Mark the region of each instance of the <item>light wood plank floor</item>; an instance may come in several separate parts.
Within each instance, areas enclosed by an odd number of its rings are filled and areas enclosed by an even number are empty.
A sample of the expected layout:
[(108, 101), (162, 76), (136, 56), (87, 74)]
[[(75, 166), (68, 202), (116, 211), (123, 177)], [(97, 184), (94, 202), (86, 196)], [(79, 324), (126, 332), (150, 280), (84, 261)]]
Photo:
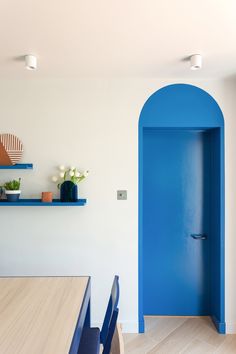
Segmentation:
[(208, 317), (191, 318), (173, 317), (145, 317), (146, 330), (145, 334), (124, 334), (125, 348), (125, 354), (153, 354), (157, 353), (164, 354), (203, 354), (207, 353), (222, 354), (236, 354), (236, 335), (219, 335), (216, 331), (211, 321)]

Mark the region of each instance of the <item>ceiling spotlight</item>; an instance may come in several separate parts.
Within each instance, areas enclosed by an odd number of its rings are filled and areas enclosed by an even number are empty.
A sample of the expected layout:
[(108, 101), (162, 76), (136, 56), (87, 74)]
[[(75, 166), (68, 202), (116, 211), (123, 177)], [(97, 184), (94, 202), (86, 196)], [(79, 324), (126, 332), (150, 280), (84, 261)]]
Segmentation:
[(32, 55), (26, 55), (25, 58), (25, 67), (29, 70), (36, 70), (37, 68), (37, 60), (36, 56)]
[(202, 56), (199, 54), (195, 54), (190, 57), (190, 66), (191, 70), (196, 70), (201, 69), (202, 65)]

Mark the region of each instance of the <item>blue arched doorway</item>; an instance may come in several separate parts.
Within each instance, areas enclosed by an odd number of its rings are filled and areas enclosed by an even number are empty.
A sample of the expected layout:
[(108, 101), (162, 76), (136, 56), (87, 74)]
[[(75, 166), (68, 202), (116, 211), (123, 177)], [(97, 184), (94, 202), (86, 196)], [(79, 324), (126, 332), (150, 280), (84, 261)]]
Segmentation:
[(144, 315), (193, 316), (210, 315), (219, 333), (225, 333), (224, 274), (224, 122), (223, 115), (216, 101), (205, 91), (195, 86), (183, 84), (175, 84), (164, 87), (153, 94), (145, 103), (139, 119), (139, 331), (144, 332)]

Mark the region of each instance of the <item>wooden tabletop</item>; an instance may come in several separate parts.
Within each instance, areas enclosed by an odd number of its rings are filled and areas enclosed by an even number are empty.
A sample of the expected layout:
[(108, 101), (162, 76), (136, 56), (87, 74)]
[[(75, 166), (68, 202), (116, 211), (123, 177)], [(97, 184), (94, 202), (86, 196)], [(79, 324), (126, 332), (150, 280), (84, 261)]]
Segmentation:
[(0, 278), (0, 354), (65, 354), (69, 353), (71, 343), (82, 304), (89, 280), (89, 277), (26, 277), (14, 278)]

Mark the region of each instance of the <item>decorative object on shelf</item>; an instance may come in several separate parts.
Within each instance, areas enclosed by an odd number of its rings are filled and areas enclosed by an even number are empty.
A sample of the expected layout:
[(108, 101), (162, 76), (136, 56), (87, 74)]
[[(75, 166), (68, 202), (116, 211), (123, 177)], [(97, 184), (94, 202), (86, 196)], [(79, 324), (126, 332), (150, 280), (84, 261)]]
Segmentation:
[(18, 179), (20, 180), (14, 180), (7, 182), (2, 186), (1, 187), (1, 192), (4, 187), (5, 194), (7, 199), (7, 201), (11, 202), (15, 202), (19, 200), (19, 197), (21, 193), (20, 188), (21, 182), (21, 178)]
[(61, 202), (76, 202), (76, 201), (78, 198), (78, 186), (74, 183), (71, 181), (65, 181), (61, 184), (60, 189), (60, 198)]
[(19, 162), (22, 156), (23, 151), (23, 147), (22, 143), (19, 139), (19, 138), (12, 134), (0, 134), (0, 165), (6, 166), (10, 166), (14, 165), (18, 162)]
[(42, 199), (41, 197), (42, 202), (52, 202), (52, 198), (53, 196), (52, 192), (42, 192)]
[(83, 172), (84, 173), (80, 172), (79, 171), (76, 167), (72, 166), (70, 168), (66, 168), (62, 165), (59, 166), (60, 174), (59, 172), (59, 177), (55, 176), (52, 177), (52, 181), (58, 183), (57, 186), (59, 190), (60, 188), (60, 196), (61, 202), (76, 202), (78, 199), (78, 187), (77, 185), (88, 176), (89, 171), (87, 170)]

